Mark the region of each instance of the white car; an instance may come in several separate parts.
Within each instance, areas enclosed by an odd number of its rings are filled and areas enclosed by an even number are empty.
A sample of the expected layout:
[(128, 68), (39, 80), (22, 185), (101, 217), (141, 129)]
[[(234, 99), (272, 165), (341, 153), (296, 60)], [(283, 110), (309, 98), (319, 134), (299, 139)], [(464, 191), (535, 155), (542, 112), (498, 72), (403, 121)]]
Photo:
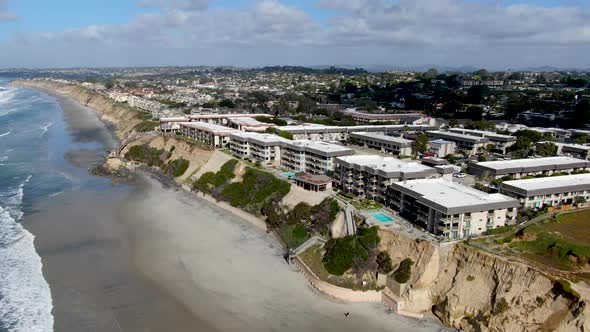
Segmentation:
[(466, 174), (464, 173), (455, 173), (454, 172), (453, 177), (460, 178), (465, 178), (466, 176)]

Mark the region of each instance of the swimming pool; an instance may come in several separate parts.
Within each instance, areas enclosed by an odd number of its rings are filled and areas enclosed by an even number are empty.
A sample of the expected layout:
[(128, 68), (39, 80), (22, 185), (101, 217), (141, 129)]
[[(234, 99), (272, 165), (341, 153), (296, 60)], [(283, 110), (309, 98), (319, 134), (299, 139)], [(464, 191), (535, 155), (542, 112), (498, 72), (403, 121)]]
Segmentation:
[(294, 179), (296, 176), (296, 174), (292, 172), (283, 172), (285, 173), (280, 174), (284, 177), (288, 179)]
[(382, 213), (373, 213), (372, 216), (380, 222), (384, 223), (393, 221), (393, 219), (386, 215)]

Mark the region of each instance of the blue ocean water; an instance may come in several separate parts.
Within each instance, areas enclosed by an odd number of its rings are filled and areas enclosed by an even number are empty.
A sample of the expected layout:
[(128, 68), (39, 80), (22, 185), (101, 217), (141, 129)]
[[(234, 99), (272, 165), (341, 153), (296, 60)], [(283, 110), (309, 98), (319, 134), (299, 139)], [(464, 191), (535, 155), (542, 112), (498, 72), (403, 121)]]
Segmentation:
[(50, 288), (43, 276), (41, 259), (34, 249), (34, 236), (23, 227), (20, 222), (25, 214), (32, 212), (33, 207), (39, 200), (54, 196), (79, 185), (70, 174), (77, 171), (64, 160), (65, 149), (71, 148), (71, 140), (67, 133), (66, 127), (60, 107), (55, 98), (34, 90), (8, 86), (9, 80), (0, 78), (0, 331), (15, 331), (40, 332), (53, 331), (52, 301)]

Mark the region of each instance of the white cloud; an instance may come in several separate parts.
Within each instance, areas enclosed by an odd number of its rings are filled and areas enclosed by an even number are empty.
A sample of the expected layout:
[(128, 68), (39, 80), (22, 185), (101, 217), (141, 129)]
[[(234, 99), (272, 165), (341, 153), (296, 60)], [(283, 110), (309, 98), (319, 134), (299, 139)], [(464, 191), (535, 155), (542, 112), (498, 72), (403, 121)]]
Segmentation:
[(278, 0), (261, 0), (246, 9), (230, 9), (208, 8), (208, 0), (144, 0), (140, 4), (160, 7), (160, 12), (140, 15), (127, 24), (91, 26), (54, 33), (35, 34), (16, 38), (13, 44), (30, 48), (64, 44), (80, 55), (94, 52), (99, 47), (110, 54), (125, 53), (124, 57), (132, 61), (134, 57), (159, 64), (222, 64), (258, 65), (265, 64), (377, 64), (413, 65), (418, 64), (467, 65), (501, 67), (532, 65), (590, 66), (587, 54), (590, 49), (590, 11), (587, 7), (577, 6), (546, 7), (524, 4), (506, 6), (462, 0), (318, 0), (318, 5), (335, 13), (324, 22), (315, 21), (310, 14), (298, 7), (287, 5)]
[(157, 7), (167, 9), (189, 10), (192, 11), (196, 10), (198, 11), (207, 9), (209, 1), (207, 0), (140, 0), (139, 5), (143, 7)]

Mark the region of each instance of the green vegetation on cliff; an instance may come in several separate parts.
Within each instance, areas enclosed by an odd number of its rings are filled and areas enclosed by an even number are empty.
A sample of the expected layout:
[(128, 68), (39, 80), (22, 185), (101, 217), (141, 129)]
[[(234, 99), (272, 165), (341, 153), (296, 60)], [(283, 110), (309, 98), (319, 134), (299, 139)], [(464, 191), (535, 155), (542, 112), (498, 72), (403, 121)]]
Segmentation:
[(146, 145), (136, 145), (131, 147), (125, 155), (125, 159), (130, 160), (141, 162), (146, 164), (149, 166), (156, 166), (161, 167), (164, 163), (163, 158), (165, 155), (167, 153), (163, 150), (152, 148)]
[(224, 164), (219, 171), (215, 172), (209, 172), (202, 174), (198, 180), (193, 183), (193, 190), (201, 191), (209, 194), (213, 194), (214, 190), (220, 187), (235, 177), (234, 170), (238, 162), (237, 160), (233, 159)]
[(174, 177), (179, 177), (185, 174), (186, 171), (190, 165), (189, 161), (182, 158), (179, 159), (173, 160), (172, 160), (167, 163), (163, 168), (163, 171), (168, 174)]
[(398, 267), (393, 274), (393, 277), (395, 281), (401, 284), (407, 283), (410, 280), (411, 276), (411, 268), (413, 264), (413, 261), (409, 258), (405, 258), (407, 259), (402, 260), (399, 265)]
[(323, 258), (324, 265), (327, 271), (333, 275), (342, 275), (349, 270), (356, 264), (364, 262), (368, 260), (371, 254), (377, 247), (380, 241), (378, 234), (379, 227), (375, 226), (370, 228), (362, 228), (358, 230), (358, 234), (352, 235), (337, 239), (330, 239), (325, 246), (326, 252)]
[(248, 167), (241, 182), (236, 182), (228, 184), (219, 195), (221, 199), (228, 202), (233, 206), (239, 207), (251, 213), (260, 214), (262, 207), (270, 200), (280, 200), (290, 192), (290, 184), (284, 180), (280, 180), (270, 173)]

